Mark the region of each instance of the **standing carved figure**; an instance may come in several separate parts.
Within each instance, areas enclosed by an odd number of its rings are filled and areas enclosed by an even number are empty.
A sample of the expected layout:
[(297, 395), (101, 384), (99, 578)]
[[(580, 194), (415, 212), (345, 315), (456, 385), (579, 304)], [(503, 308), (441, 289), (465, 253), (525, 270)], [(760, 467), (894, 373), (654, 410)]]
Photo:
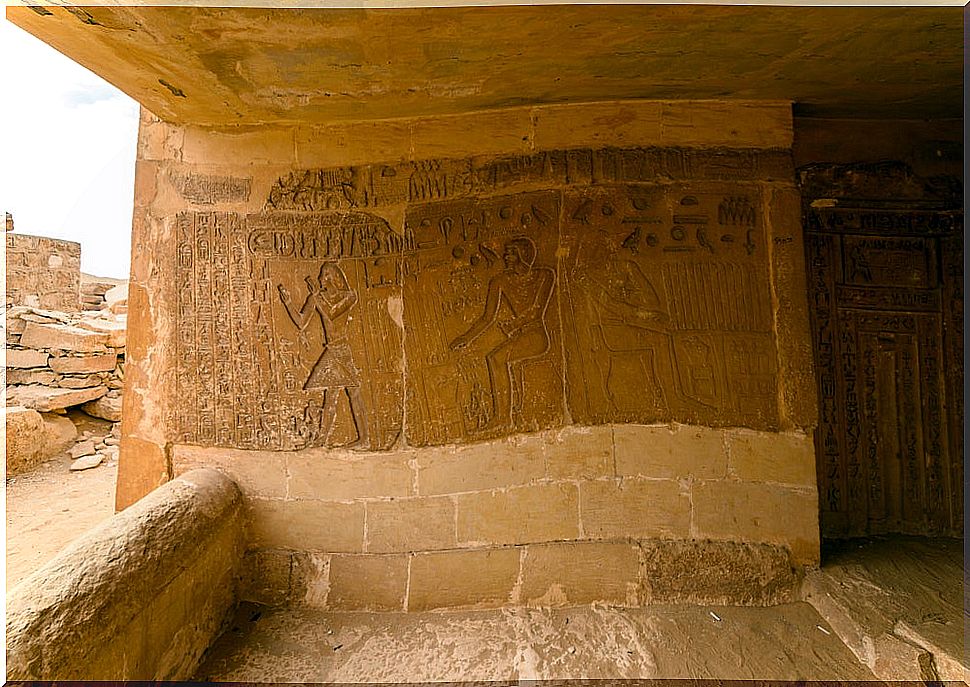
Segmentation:
[(490, 279), (483, 312), (470, 328), (451, 342), (450, 349), (460, 349), (466, 347), (486, 331), (493, 322), (507, 338), (485, 355), (493, 402), (493, 411), (483, 431), (490, 430), (512, 421), (512, 389), (515, 384), (519, 392), (518, 399), (521, 404), (521, 379), (516, 380), (516, 366), (526, 361), (541, 357), (549, 350), (550, 340), (545, 318), (555, 280), (554, 269), (534, 266), (537, 251), (534, 242), (525, 236), (506, 241), (503, 254), (504, 270)]
[(366, 411), (360, 388), (360, 373), (354, 362), (349, 342), (341, 320), (357, 302), (358, 296), (350, 287), (345, 274), (336, 263), (328, 262), (322, 265), (317, 278), (307, 277), (305, 281), (309, 293), (299, 311), (294, 310), (291, 296), (282, 285), (278, 285), (280, 298), (292, 322), (302, 333), (310, 325), (314, 315), (318, 315), (322, 331), (323, 349), (311, 370), (303, 386), (305, 391), (324, 391), (324, 399), (320, 431), (328, 444), (336, 415), (340, 392), (344, 391), (347, 396), (353, 421), (357, 431), (357, 438), (350, 447), (369, 448), (369, 438)]

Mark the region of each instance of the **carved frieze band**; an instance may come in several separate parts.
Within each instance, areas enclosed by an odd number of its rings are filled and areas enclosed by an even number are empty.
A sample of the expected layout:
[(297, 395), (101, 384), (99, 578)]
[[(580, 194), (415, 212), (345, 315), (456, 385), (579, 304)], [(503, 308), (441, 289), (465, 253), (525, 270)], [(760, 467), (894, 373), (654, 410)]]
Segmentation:
[[(722, 181), (670, 181), (702, 171), (704, 177), (754, 178), (789, 162), (752, 154), (641, 149), (547, 153), (524, 159), (417, 167), (297, 173), (278, 181), (265, 211), (246, 215), (221, 212), (182, 212), (175, 218), (178, 325), (175, 334), (179, 442), (243, 448), (291, 449), (342, 445), (381, 451), (402, 443), (418, 446), (470, 441), (563, 425), (568, 419), (583, 423), (676, 421), (766, 429), (778, 425), (777, 364), (761, 188)], [(365, 207), (405, 201), (403, 232)], [(484, 192), (510, 182), (526, 180), (547, 188), (495, 196)]]

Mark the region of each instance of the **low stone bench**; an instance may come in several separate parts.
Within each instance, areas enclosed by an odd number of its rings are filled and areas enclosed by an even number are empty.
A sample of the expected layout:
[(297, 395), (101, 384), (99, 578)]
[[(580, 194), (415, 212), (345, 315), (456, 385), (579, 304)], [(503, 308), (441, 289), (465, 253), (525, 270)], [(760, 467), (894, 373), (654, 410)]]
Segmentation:
[(225, 628), (236, 605), (240, 567), (245, 544), (241, 494), (234, 482), (212, 469), (199, 469), (181, 475), (90, 531), (7, 594), (7, 678), (13, 680), (144, 680), (183, 680), (191, 677), (204, 651)]

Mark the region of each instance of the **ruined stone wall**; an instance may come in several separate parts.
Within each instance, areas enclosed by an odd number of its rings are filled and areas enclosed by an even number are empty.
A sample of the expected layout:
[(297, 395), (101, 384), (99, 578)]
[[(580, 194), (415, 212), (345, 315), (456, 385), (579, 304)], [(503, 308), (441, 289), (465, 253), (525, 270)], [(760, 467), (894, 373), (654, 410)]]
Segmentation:
[(64, 240), (13, 233), (6, 233), (6, 306), (19, 305), (71, 312), (80, 310), (80, 244)]
[[(199, 465), (215, 465), (237, 478), (247, 496), (255, 586), (266, 593), (333, 607), (419, 608), (542, 600), (645, 599), (648, 593), (653, 546), (714, 540), (746, 548), (740, 568), (780, 570), (775, 555), (811, 564), (819, 554), (812, 436), (815, 406), (798, 199), (791, 160), (791, 118), (788, 103), (622, 102), (522, 108), (429, 119), (217, 131), (174, 126), (143, 116), (137, 172), (123, 442), (117, 494), (120, 508), (175, 474)], [(583, 561), (588, 576), (603, 564), (613, 571), (607, 591), (565, 561)]]

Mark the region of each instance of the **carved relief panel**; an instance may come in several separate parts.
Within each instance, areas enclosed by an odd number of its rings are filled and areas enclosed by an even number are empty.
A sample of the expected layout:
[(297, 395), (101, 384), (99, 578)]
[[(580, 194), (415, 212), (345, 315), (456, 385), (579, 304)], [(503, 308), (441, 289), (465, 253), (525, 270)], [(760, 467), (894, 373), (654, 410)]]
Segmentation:
[(496, 198), (418, 205), (407, 210), (404, 271), (405, 355), (408, 362), (407, 397), (408, 443), (415, 446), (481, 439), (562, 424), (562, 378), (556, 256), (558, 241), (559, 193), (541, 192)]
[(399, 436), (401, 424), (400, 277), (402, 238), (391, 231), (383, 219), (360, 212), (303, 214), (273, 213), (242, 217), (227, 213), (182, 213), (177, 217), (177, 396), (180, 406), (178, 434), (180, 442), (243, 448), (278, 449), (349, 445), (376, 449), (389, 448)]
[(927, 200), (844, 200), (827, 207), (811, 207), (811, 196), (805, 198), (806, 250), (820, 401), (820, 423), (816, 433), (821, 523), (824, 536), (854, 536), (892, 532), (954, 534), (962, 531), (962, 357), (954, 354), (962, 348), (962, 269), (955, 269), (956, 261), (962, 262), (962, 216), (957, 212), (927, 210)]
[(645, 422), (673, 420), (714, 425), (743, 425), (765, 429), (777, 423), (776, 366), (760, 195), (755, 191), (718, 192), (699, 184), (690, 186), (619, 186), (571, 191), (565, 196), (562, 247), (563, 293), (569, 409), (576, 422)]

